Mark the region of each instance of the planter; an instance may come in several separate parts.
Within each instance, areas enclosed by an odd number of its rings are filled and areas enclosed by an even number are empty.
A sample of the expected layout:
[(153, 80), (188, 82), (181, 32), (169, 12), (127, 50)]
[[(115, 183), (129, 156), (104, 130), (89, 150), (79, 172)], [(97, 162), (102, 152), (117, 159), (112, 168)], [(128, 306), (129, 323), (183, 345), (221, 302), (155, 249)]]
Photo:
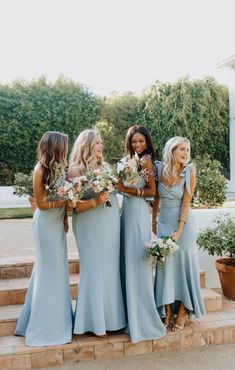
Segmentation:
[(235, 300), (235, 266), (230, 265), (226, 265), (224, 264), (232, 259), (228, 258), (222, 258), (217, 260), (216, 260), (215, 264), (217, 271), (218, 271), (222, 289), (223, 293), (224, 296), (229, 299), (234, 300)]
[(31, 207), (32, 213), (34, 213), (37, 207), (37, 206), (36, 202), (35, 197), (30, 196), (28, 199), (30, 203)]

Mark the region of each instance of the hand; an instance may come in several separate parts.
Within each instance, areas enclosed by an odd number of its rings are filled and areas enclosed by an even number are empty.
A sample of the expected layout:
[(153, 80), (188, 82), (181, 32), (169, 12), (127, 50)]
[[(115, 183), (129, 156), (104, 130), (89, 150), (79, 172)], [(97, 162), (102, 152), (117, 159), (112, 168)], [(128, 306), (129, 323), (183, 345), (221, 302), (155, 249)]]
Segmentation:
[(98, 205), (105, 204), (108, 200), (109, 202), (109, 194), (108, 192), (104, 192), (100, 194), (95, 198), (95, 200), (97, 204)]
[(124, 185), (123, 186), (123, 182), (119, 179), (118, 183), (116, 184), (116, 188), (121, 192), (125, 192), (126, 189)]
[(176, 231), (170, 235), (172, 239), (175, 239), (173, 240), (178, 241), (180, 239), (182, 232)]
[(67, 233), (69, 229), (68, 217), (66, 216), (65, 216), (63, 221), (64, 225), (64, 229), (65, 233)]
[(76, 207), (76, 203), (72, 202), (74, 201), (69, 200), (67, 203), (67, 205), (68, 207), (73, 209), (74, 208)]

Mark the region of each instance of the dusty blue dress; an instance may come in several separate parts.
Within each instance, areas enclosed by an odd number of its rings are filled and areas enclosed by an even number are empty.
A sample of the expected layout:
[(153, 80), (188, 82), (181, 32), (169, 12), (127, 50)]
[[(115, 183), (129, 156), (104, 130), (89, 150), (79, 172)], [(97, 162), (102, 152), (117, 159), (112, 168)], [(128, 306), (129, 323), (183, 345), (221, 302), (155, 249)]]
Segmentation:
[(29, 346), (45, 346), (58, 345), (71, 342), (72, 336), (72, 322), (73, 316), (69, 285), (66, 236), (63, 223), (64, 215), (64, 207), (54, 209), (42, 210), (36, 209), (33, 218), (33, 229), (36, 242), (36, 256), (35, 263), (24, 305), (16, 326), (15, 335), (25, 336), (25, 343)]
[[(196, 243), (197, 229), (191, 209), (189, 209), (186, 223), (181, 237), (177, 242), (179, 249), (170, 256), (163, 267), (156, 267), (155, 284), (155, 301), (161, 316), (165, 316), (165, 304), (172, 304), (172, 309), (177, 313), (178, 302), (182, 301), (189, 312), (189, 317), (193, 314), (199, 319), (205, 312), (204, 302), (201, 295), (200, 282), (200, 273), (198, 251)], [(190, 174), (191, 170), (188, 165), (183, 169), (180, 175), (182, 178), (180, 184), (172, 187), (166, 187), (160, 180), (161, 178), (162, 164), (158, 162), (157, 165), (158, 189), (160, 200), (160, 212), (158, 218), (158, 237), (167, 236), (177, 230), (181, 204), (185, 187), (190, 195)]]
[[(114, 193), (110, 194), (111, 207), (101, 205), (83, 212), (73, 213), (73, 230), (78, 248), (80, 263), (80, 277), (78, 294), (75, 312), (74, 334), (82, 334), (86, 332), (92, 332), (98, 335), (103, 335), (108, 331), (116, 331), (126, 326), (126, 320), (120, 278), (120, 221), (118, 201)], [(92, 192), (84, 194), (85, 198), (92, 198)]]
[(121, 266), (122, 286), (125, 299), (126, 309), (128, 321), (128, 326), (125, 331), (130, 334), (131, 342), (135, 343), (140, 341), (158, 339), (164, 336), (166, 332), (155, 305), (153, 288), (152, 273), (152, 264), (144, 259), (145, 243), (151, 240), (150, 215), (147, 203), (142, 197), (130, 196), (124, 194), (123, 209), (121, 219)]

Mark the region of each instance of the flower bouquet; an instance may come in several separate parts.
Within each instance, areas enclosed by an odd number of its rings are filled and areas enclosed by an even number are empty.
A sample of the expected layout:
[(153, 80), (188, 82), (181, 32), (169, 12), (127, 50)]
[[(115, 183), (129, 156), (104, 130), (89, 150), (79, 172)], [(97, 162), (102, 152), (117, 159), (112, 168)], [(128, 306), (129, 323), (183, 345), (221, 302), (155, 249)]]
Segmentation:
[(85, 176), (81, 176), (73, 179), (69, 181), (63, 180), (60, 185), (57, 184), (58, 182), (46, 187), (46, 189), (50, 195), (50, 199), (60, 199), (69, 200), (76, 204), (77, 201), (81, 199), (86, 189), (87, 179)]
[(122, 181), (124, 186), (128, 187), (133, 188), (137, 187), (137, 184), (140, 187), (144, 187), (149, 175), (148, 171), (146, 169), (142, 169), (141, 165), (143, 162), (138, 156), (136, 152), (133, 157), (127, 156), (123, 157), (117, 164), (117, 175)]
[[(115, 189), (114, 185), (118, 182), (117, 178), (113, 175), (110, 168), (106, 166), (102, 167), (102, 168), (94, 170), (90, 170), (85, 173), (85, 177), (87, 178), (87, 183), (86, 187), (94, 192), (94, 193), (99, 194), (103, 192), (111, 192)], [(110, 201), (107, 201), (105, 205), (111, 207), (112, 205)]]
[(165, 237), (151, 239), (151, 241), (146, 243), (146, 248), (144, 256), (145, 260), (146, 259), (152, 258), (159, 266), (159, 267), (163, 267), (167, 258), (172, 254), (179, 248), (175, 240), (173, 239), (169, 236), (165, 236)]

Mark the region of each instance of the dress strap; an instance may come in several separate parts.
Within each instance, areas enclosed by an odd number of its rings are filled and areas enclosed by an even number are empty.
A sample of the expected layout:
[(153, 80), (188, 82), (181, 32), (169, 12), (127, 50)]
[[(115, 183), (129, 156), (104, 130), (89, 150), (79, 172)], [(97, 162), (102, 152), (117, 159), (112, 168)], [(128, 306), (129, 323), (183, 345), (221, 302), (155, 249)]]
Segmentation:
[(186, 189), (189, 195), (191, 195), (190, 176), (191, 178), (191, 170), (189, 166), (186, 166), (181, 173), (180, 176), (185, 177), (185, 183)]
[(155, 161), (156, 175), (158, 181), (160, 181), (162, 168), (162, 163), (159, 161)]

